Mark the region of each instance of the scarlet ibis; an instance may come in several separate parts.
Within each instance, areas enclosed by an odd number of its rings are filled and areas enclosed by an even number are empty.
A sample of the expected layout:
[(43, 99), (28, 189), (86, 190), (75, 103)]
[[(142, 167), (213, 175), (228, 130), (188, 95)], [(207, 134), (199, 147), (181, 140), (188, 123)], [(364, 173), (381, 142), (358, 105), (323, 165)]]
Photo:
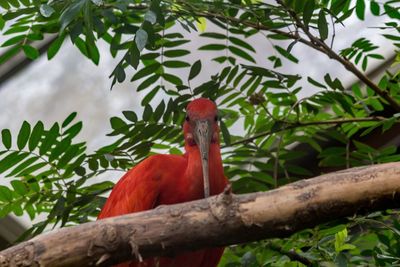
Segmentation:
[[(183, 127), (186, 152), (183, 156), (159, 154), (148, 157), (125, 174), (114, 187), (101, 212), (98, 219), (152, 209), (160, 205), (179, 203), (195, 200), (221, 193), (229, 182), (224, 174), (220, 150), (219, 132), (217, 108), (214, 102), (205, 98), (200, 98), (192, 101), (188, 104), (186, 117)], [(120, 267), (156, 267), (216, 267), (224, 250), (224, 248), (210, 248), (192, 252), (182, 252), (173, 257), (163, 257), (147, 259), (141, 262), (131, 262), (116, 265)]]

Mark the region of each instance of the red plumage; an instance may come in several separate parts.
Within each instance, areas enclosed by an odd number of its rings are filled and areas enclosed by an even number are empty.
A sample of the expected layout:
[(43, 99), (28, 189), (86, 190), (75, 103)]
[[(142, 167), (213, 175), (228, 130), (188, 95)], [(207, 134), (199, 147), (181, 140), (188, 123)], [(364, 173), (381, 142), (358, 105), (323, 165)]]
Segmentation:
[[(160, 205), (180, 203), (204, 198), (202, 158), (198, 143), (202, 141), (198, 138), (198, 122), (206, 122), (209, 130), (204, 136), (208, 138), (209, 148), (208, 155), (210, 195), (216, 195), (223, 191), (228, 182), (223, 172), (219, 141), (219, 129), (217, 121), (217, 108), (213, 102), (204, 98), (191, 101), (187, 108), (187, 116), (183, 127), (184, 131), (186, 152), (183, 156), (171, 155), (153, 155), (141, 162), (125, 174), (115, 186), (98, 217), (99, 219), (152, 209)], [(147, 259), (142, 262), (134, 262), (119, 264), (118, 267), (194, 267), (216, 267), (223, 252), (223, 248), (211, 248), (192, 252), (184, 252), (173, 257), (164, 257)]]

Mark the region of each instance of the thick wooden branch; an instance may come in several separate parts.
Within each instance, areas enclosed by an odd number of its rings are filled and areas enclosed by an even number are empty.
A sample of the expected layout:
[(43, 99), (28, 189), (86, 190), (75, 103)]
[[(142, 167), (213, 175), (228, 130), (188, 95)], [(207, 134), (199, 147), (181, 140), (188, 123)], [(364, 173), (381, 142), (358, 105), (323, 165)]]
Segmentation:
[(77, 266), (96, 265), (104, 266), (134, 258), (142, 258), (159, 255), (173, 255), (179, 251), (191, 250), (214, 246), (222, 246), (274, 237), (284, 237), (303, 229), (337, 218), (375, 210), (400, 207), (400, 163), (383, 164), (350, 169), (296, 182), (268, 192), (242, 195), (233, 195), (228, 192), (211, 198), (175, 205), (158, 207), (154, 210), (117, 217), (57, 230), (44, 234), (0, 252), (0, 266)]

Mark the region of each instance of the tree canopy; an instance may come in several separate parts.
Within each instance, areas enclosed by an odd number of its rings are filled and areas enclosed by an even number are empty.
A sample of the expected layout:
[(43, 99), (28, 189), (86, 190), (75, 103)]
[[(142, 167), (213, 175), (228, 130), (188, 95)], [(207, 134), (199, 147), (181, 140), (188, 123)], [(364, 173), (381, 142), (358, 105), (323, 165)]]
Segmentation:
[[(146, 91), (142, 103), (144, 110), (141, 117), (131, 110), (122, 111), (121, 116), (111, 118), (110, 143), (93, 153), (87, 152), (85, 143), (75, 141), (84, 123), (75, 120), (77, 114), (73, 113), (62, 122), (51, 125), (23, 123), (19, 132), (14, 134), (7, 129), (1, 130), (0, 174), (10, 182), (10, 186), (0, 186), (0, 215), (28, 213), (32, 220), (44, 213), (47, 219), (34, 225), (20, 239), (25, 239), (38, 234), (50, 227), (64, 227), (94, 220), (105, 199), (104, 194), (112, 188), (113, 182), (96, 182), (98, 175), (114, 170), (126, 171), (151, 153), (182, 153), (183, 136), (180, 129), (184, 119), (184, 107), (191, 98), (203, 96), (215, 100), (219, 105), (225, 175), (230, 178), (234, 193), (266, 191), (291, 182), (334, 170), (400, 160), (397, 147), (383, 142), (373, 144), (370, 140), (397, 130), (400, 107), (400, 93), (398, 72), (400, 37), (398, 1), (307, 0), (266, 2), (250, 0), (214, 1), (174, 1), (76, 0), (72, 1), (22, 0), (0, 1), (0, 28), (7, 39), (2, 45), (8, 50), (0, 56), (0, 64), (4, 64), (22, 50), (29, 59), (39, 58), (37, 42), (48, 36), (54, 37), (46, 52), (50, 60), (58, 53), (63, 42), (70, 40), (84, 55), (98, 65), (100, 54), (96, 44), (101, 39), (109, 44), (111, 54), (120, 60), (109, 77), (111, 86), (129, 79), (137, 83), (136, 91)], [(233, 246), (226, 250), (220, 266), (300, 266), (313, 264), (329, 266), (366, 265), (392, 266), (400, 261), (398, 210), (385, 210), (351, 218), (344, 218), (296, 233), (290, 237)], [(335, 28), (345, 26), (352, 17), (364, 21), (367, 13), (384, 18), (382, 24), (376, 25), (382, 37), (389, 41), (393, 50), (392, 69), (386, 69), (374, 80), (365, 73), (371, 62), (389, 60), (382, 55), (382, 48), (369, 36), (354, 40), (349, 48), (335, 45)], [(283, 73), (279, 68), (284, 64), (303, 65), (292, 49), (296, 46), (307, 46), (343, 67), (359, 80), (348, 88), (344, 86), (340, 77), (332, 77), (327, 68), (323, 80), (294, 73)], [(185, 45), (191, 41), (184, 36), (183, 31), (196, 32), (208, 43), (192, 49), (218, 53), (214, 60), (220, 66), (208, 79), (193, 86), (207, 63), (200, 59), (189, 62), (186, 57), (193, 52)], [(260, 35), (266, 43), (273, 43), (275, 54), (259, 59), (249, 38)], [(318, 92), (306, 97), (299, 97), (309, 87), (319, 88)], [(205, 24), (212, 24), (215, 31), (203, 31)], [(156, 104), (154, 97), (160, 93), (166, 97)], [(231, 129), (239, 125), (244, 131), (233, 134)], [(182, 69), (186, 75), (176, 75), (174, 69)], [(307, 88), (299, 85), (299, 81), (307, 81)], [(268, 67), (262, 67), (259, 61), (267, 61)], [(131, 68), (136, 71), (129, 77)]]

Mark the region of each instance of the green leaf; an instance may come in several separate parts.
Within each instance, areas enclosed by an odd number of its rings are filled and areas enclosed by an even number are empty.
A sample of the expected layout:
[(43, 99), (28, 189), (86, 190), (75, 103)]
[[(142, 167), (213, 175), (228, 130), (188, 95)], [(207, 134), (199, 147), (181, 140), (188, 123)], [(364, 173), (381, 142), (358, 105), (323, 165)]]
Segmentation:
[(186, 62), (180, 61), (174, 61), (170, 60), (172, 61), (165, 61), (163, 62), (163, 66), (170, 68), (183, 68), (190, 67), (190, 64)]
[(132, 122), (137, 122), (137, 118), (138, 120), (136, 113), (132, 111), (124, 111), (122, 112), (126, 119), (127, 119)]
[(189, 80), (192, 80), (194, 78), (200, 73), (202, 65), (200, 60), (197, 60), (191, 67), (189, 75)]
[(44, 131), (44, 126), (42, 122), (40, 121), (38, 122), (37, 122), (32, 131), (31, 136), (29, 140), (29, 150), (32, 151), (36, 148), (38, 144), (41, 139), (42, 135)]
[(179, 46), (186, 43), (191, 42), (188, 40), (178, 40), (176, 41), (172, 41), (166, 42), (164, 43), (164, 47), (168, 48), (173, 47)]
[(39, 154), (42, 155), (46, 153), (51, 147), (55, 142), (59, 134), (59, 127), (58, 123), (55, 123), (46, 134), (44, 140), (43, 140), (39, 149)]
[(256, 62), (253, 57), (248, 54), (248, 53), (237, 47), (233, 46), (229, 46), (229, 51), (238, 56), (251, 62), (256, 63)]
[(120, 65), (117, 65), (114, 72), (116, 78), (119, 83), (121, 83), (125, 80), (126, 76), (124, 68)]
[(378, 59), (382, 60), (385, 59), (384, 56), (383, 56), (379, 54), (368, 54), (367, 57)]
[(80, 37), (77, 37), (74, 41), (75, 46), (77, 46), (81, 53), (87, 57), (89, 58), (89, 55), (86, 44)]
[(76, 0), (63, 11), (60, 17), (60, 26), (61, 24), (60, 31), (61, 33), (64, 32), (65, 28), (77, 17), (83, 6), (86, 2), (86, 0)]
[(56, 55), (65, 39), (65, 34), (61, 34), (52, 42), (47, 51), (47, 56), (49, 60), (51, 59)]
[(54, 147), (51, 151), (51, 153), (49, 157), (49, 161), (51, 162), (58, 158), (63, 153), (71, 146), (71, 139), (69, 138), (65, 138)]
[(154, 119), (154, 121), (159, 121), (161, 118), (164, 112), (166, 106), (164, 100), (162, 100), (160, 104), (159, 104), (155, 110), (153, 115)]
[(225, 39), (227, 38), (226, 35), (220, 33), (210, 32), (207, 32), (203, 33), (199, 36), (205, 37), (217, 39)]
[[(143, 60), (152, 60), (158, 58), (160, 55), (160, 53), (146, 53), (148, 54), (143, 54), (139, 57)], [(180, 51), (178, 50), (168, 50), (171, 51)], [(164, 52), (164, 56), (165, 54), (167, 52)], [(185, 51), (187, 50), (182, 50)]]
[(281, 34), (271, 34), (267, 35), (268, 38), (276, 40), (290, 40), (291, 38), (285, 35)]
[(240, 46), (253, 52), (256, 52), (256, 50), (249, 44), (248, 43), (237, 38), (232, 36), (229, 37), (229, 41), (230, 41), (234, 44)]
[(226, 46), (221, 44), (207, 44), (209, 45), (205, 45), (199, 48), (199, 50), (208, 50), (215, 51), (222, 50), (226, 49)]
[(152, 107), (150, 105), (146, 105), (143, 113), (143, 120), (145, 121), (149, 121), (153, 113)]
[(329, 74), (328, 72), (324, 77), (325, 82), (333, 89), (338, 89), (344, 91), (344, 88), (342, 84), (339, 79), (335, 78), (333, 81)]
[(31, 127), (29, 123), (25, 121), (24, 121), (20, 129), (17, 139), (17, 145), (20, 150), (22, 150), (25, 146), (29, 138), (30, 133), (31, 129)]
[(26, 160), (13, 169), (6, 177), (11, 177), (16, 176), (16, 177), (20, 176), (19, 173), (29, 167), (39, 159), (39, 157), (31, 157)]
[(355, 145), (358, 150), (364, 153), (374, 153), (376, 150), (370, 146), (362, 143), (355, 140), (353, 140), (353, 144)]
[(71, 171), (74, 169), (72, 165), (73, 164), (67, 164), (74, 158), (79, 155), (78, 154), (79, 146), (77, 145), (74, 145), (70, 146), (59, 160), (57, 166), (57, 168), (68, 168), (72, 167), (73, 168)]
[(99, 63), (100, 58), (100, 54), (98, 49), (96, 45), (93, 43), (88, 43), (88, 42), (86, 43), (87, 45), (89, 57), (95, 65), (98, 65)]
[(112, 117), (110, 120), (110, 122), (112, 129), (116, 130), (122, 128), (126, 126), (126, 124), (121, 118), (117, 117)]
[(284, 49), (279, 46), (275, 45), (274, 48), (283, 56), (291, 61), (295, 63), (298, 63), (298, 59), (293, 56), (293, 55)]
[(311, 20), (313, 13), (313, 12), (315, 8), (315, 4), (314, 0), (307, 0), (304, 7), (303, 12), (303, 19), (304, 25), (308, 27), (308, 25)]
[(21, 153), (17, 151), (10, 154), (9, 154), (0, 161), (0, 173), (2, 173), (13, 167), (26, 158), (29, 154), (30, 153), (23, 152)]
[(380, 14), (380, 7), (378, 3), (376, 1), (372, 0), (370, 3), (370, 9), (372, 14), (376, 16), (379, 16)]
[(196, 21), (197, 28), (200, 32), (204, 32), (206, 30), (207, 22), (205, 18), (203, 17), (198, 17)]
[(351, 90), (352, 88), (352, 90), (354, 94), (358, 99), (362, 99), (363, 98), (363, 94), (362, 94), (360, 86), (357, 84), (353, 84)]
[(18, 180), (14, 180), (10, 182), (12, 183), (11, 184), (16, 193), (20, 195), (21, 196), (23, 196), (29, 191), (27, 186), (22, 182)]
[(181, 57), (189, 54), (191, 53), (187, 50), (179, 49), (175, 49), (177, 50), (169, 50), (164, 52), (164, 56), (167, 57)]
[(94, 171), (98, 170), (99, 165), (97, 160), (95, 159), (89, 159), (88, 164), (90, 169)]
[(54, 7), (53, 9), (50, 5), (46, 4), (41, 4), (39, 10), (40, 10), (40, 14), (45, 17), (48, 18), (55, 12)]
[(133, 41), (129, 49), (129, 53), (126, 59), (129, 64), (135, 69), (137, 69), (138, 64), (139, 66), (140, 56), (140, 52), (137, 48), (136, 44)]
[(388, 4), (386, 2), (384, 5), (384, 9), (387, 15), (391, 18), (400, 20), (400, 12), (398, 8), (394, 8)]
[(220, 121), (220, 127), (222, 134), (225, 144), (229, 146), (231, 143), (231, 137), (228, 129), (224, 122), (221, 119)]
[[(156, 86), (153, 90), (144, 97), (141, 103), (142, 106), (145, 106), (150, 103), (150, 102), (154, 97), (156, 95), (160, 88), (160, 86)], [(138, 89), (139, 92), (139, 89), (143, 90), (140, 88), (139, 88)]]
[(70, 124), (75, 118), (77, 116), (77, 112), (73, 112), (63, 121), (62, 126), (62, 128), (64, 128)]
[(145, 90), (146, 89), (155, 83), (160, 77), (158, 74), (155, 74), (144, 81), (138, 86), (136, 90), (139, 91)]
[(312, 84), (318, 87), (326, 89), (327, 88), (326, 86), (311, 78), (312, 77), (307, 77), (307, 81)]
[(10, 8), (10, 5), (6, 2), (8, 1), (0, 1), (0, 6), (5, 9), (6, 9), (6, 10)]
[(134, 81), (149, 75), (155, 73), (161, 66), (157, 61), (156, 63), (149, 65), (141, 69), (137, 72), (135, 74), (132, 78), (131, 81)]
[(0, 201), (5, 202), (11, 202), (13, 200), (13, 196), (12, 192), (8, 187), (1, 185), (0, 186)]
[(368, 57), (364, 57), (363, 61), (362, 62), (362, 68), (364, 72), (367, 68), (368, 62)]
[(57, 216), (62, 215), (65, 208), (66, 199), (62, 196), (58, 197), (56, 202), (49, 214), (48, 216), (49, 218), (53, 218)]
[(396, 41), (400, 41), (400, 36), (396, 35), (387, 34), (383, 34), (384, 37), (390, 40)]
[(151, 24), (155, 24), (157, 20), (157, 16), (152, 10), (148, 10), (145, 15), (144, 18), (144, 20), (150, 22)]
[(21, 47), (22, 46), (16, 45), (9, 49), (0, 56), (0, 65), (1, 65), (14, 56), (20, 51)]
[(21, 7), (20, 6), (20, 4), (18, 0), (8, 0), (9, 3), (13, 6), (17, 8)]
[(86, 169), (84, 167), (80, 166), (74, 169), (74, 170), (76, 174), (80, 176), (84, 176), (86, 173)]
[(319, 11), (318, 24), (318, 28), (320, 36), (321, 39), (323, 40), (327, 39), (328, 35), (328, 26), (325, 15), (324, 11), (321, 9), (320, 13)]
[(135, 42), (138, 50), (141, 51), (143, 50), (147, 43), (148, 39), (148, 33), (143, 29), (141, 28), (136, 32), (135, 37)]
[(356, 13), (357, 17), (361, 20), (364, 20), (365, 16), (365, 4), (364, 0), (357, 0), (356, 5)]
[(15, 26), (2, 33), (5, 35), (7, 35), (15, 33), (26, 32), (31, 27), (27, 26)]
[(25, 54), (28, 58), (33, 60), (39, 57), (39, 51), (35, 48), (29, 45), (23, 45), (22, 48)]
[(181, 79), (177, 76), (167, 73), (163, 73), (162, 76), (165, 80), (169, 82), (178, 86), (181, 86), (183, 83)]
[(1, 14), (0, 16), (0, 31), (2, 31), (3, 30), (5, 25), (5, 21), (2, 16)]
[(2, 142), (5, 147), (7, 150), (11, 148), (12, 139), (10, 130), (6, 129), (3, 129), (1, 133), (2, 138)]

